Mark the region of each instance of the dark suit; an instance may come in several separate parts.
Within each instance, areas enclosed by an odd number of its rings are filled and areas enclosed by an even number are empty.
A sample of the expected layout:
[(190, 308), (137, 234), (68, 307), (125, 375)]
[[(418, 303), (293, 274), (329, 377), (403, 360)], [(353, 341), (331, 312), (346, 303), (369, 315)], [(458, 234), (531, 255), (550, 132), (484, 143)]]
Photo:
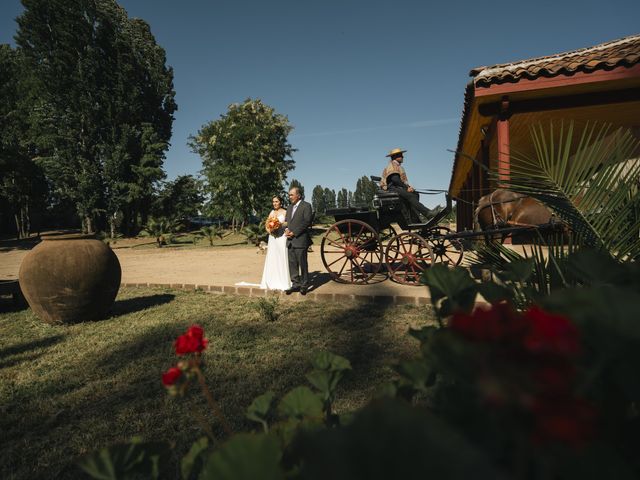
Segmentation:
[(287, 208), (285, 219), (287, 223), (287, 228), (294, 234), (293, 238), (287, 238), (288, 258), (292, 288), (308, 288), (309, 283), (307, 254), (308, 248), (311, 244), (311, 238), (309, 232), (313, 219), (313, 215), (312, 208), (310, 204), (301, 200), (296, 210), (295, 215), (293, 215), (293, 204)]

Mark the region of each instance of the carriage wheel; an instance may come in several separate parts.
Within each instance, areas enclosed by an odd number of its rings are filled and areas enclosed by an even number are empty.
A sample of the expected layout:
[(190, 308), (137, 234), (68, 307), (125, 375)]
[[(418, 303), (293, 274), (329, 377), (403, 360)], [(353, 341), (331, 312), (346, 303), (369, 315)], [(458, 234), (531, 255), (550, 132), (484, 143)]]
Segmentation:
[(342, 283), (361, 284), (369, 283), (381, 268), (382, 255), (377, 232), (367, 223), (357, 220), (343, 220), (332, 225), (324, 235), (321, 245), (321, 257), (324, 265), (332, 280)]
[[(396, 230), (393, 226), (389, 225), (389, 226), (383, 229), (379, 230), (379, 240), (382, 258), (384, 259), (388, 244), (392, 242), (398, 246), (398, 234)], [(387, 271), (386, 262), (382, 264), (382, 270)], [(393, 251), (398, 251), (398, 248), (394, 248)]]
[(464, 248), (462, 244), (458, 239), (453, 238), (445, 239), (440, 237), (450, 234), (451, 230), (447, 227), (434, 227), (425, 232), (424, 235), (429, 243), (433, 254), (433, 263), (442, 263), (451, 267), (459, 265), (462, 261)]
[(404, 284), (415, 285), (419, 285), (421, 273), (431, 265), (433, 257), (429, 244), (418, 234), (411, 232), (404, 232), (392, 239), (388, 244), (385, 251), (385, 260), (389, 274), (392, 280)]

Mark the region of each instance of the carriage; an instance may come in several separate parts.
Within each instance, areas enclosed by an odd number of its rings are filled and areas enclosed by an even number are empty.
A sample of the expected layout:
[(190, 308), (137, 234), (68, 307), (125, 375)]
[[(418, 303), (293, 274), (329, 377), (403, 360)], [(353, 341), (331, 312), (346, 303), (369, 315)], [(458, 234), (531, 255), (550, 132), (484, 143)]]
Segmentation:
[[(323, 263), (332, 280), (342, 283), (357, 284), (375, 283), (388, 277), (401, 284), (418, 285), (423, 271), (435, 262), (453, 266), (460, 264), (463, 258), (463, 244), (449, 228), (439, 223), (452, 212), (451, 199), (446, 193), (446, 206), (425, 223), (414, 223), (410, 210), (397, 193), (383, 190), (378, 186), (373, 202), (374, 207), (351, 207), (331, 209), (326, 213), (334, 217), (335, 223), (329, 227), (322, 239), (321, 256)], [(381, 177), (370, 176), (377, 186)], [(434, 193), (439, 191), (424, 191), (421, 193)]]

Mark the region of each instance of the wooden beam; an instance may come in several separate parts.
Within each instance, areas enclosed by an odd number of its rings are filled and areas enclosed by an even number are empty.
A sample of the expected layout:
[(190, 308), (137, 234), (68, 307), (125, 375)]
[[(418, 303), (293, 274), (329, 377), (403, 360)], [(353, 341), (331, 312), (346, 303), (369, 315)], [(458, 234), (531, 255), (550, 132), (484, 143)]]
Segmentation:
[[(510, 102), (509, 110), (513, 114), (525, 113), (537, 111), (558, 110), (563, 109), (630, 102), (640, 101), (640, 87), (629, 89), (597, 92), (582, 94), (531, 99)], [(479, 105), (478, 110), (482, 116), (492, 117), (500, 113), (502, 101)]]
[(504, 180), (508, 180), (510, 175), (510, 150), (509, 127), (509, 119), (511, 112), (509, 99), (505, 96), (502, 100), (500, 106), (500, 111), (497, 123), (497, 136), (498, 158), (498, 175), (499, 181)]
[(592, 72), (576, 72), (570, 75), (563, 74), (552, 77), (540, 77), (533, 79), (520, 78), (518, 81), (499, 84), (494, 84), (487, 86), (476, 86), (474, 94), (478, 98), (489, 95), (503, 95), (512, 93), (551, 88), (558, 88), (583, 84), (632, 79), (640, 77), (640, 63), (630, 67), (620, 66), (611, 70), (600, 70)]

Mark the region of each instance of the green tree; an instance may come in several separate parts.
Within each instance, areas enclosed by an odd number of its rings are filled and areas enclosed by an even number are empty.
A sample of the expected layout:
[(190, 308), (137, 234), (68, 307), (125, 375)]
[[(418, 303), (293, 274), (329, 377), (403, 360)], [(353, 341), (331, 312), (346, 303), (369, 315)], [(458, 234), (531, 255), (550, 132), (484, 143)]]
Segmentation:
[(356, 189), (353, 195), (353, 203), (358, 206), (366, 206), (373, 207), (373, 199), (376, 191), (376, 187), (374, 183), (366, 175), (357, 180)]
[(158, 192), (155, 208), (155, 215), (161, 217), (174, 218), (183, 222), (190, 217), (198, 215), (202, 207), (204, 199), (202, 192), (202, 183), (191, 175), (183, 175), (178, 177), (173, 181), (165, 183), (164, 187)]
[(316, 215), (323, 215), (326, 211), (326, 205), (323, 186), (317, 185), (313, 188), (312, 197), (312, 203), (313, 209)]
[(289, 185), (289, 189), (294, 188), (298, 188), (300, 192), (302, 198), (304, 199), (304, 186), (296, 179), (292, 179)]
[(367, 176), (363, 176), (361, 179), (361, 185), (364, 204), (369, 207), (373, 207), (373, 200), (377, 190), (376, 184)]
[(196, 135), (190, 137), (190, 147), (202, 157), (206, 191), (210, 198), (210, 205), (215, 212), (246, 220), (252, 214), (264, 214), (270, 208), (272, 195), (282, 191), (287, 173), (295, 166), (291, 156), (294, 151), (287, 138), (293, 128), (290, 124), (286, 116), (276, 113), (274, 109), (259, 100), (246, 99), (243, 103), (230, 105), (228, 111), (219, 119), (205, 124)]
[(32, 150), (28, 141), (28, 107), (24, 100), (24, 85), (20, 82), (23, 72), (23, 63), (20, 51), (14, 50), (8, 45), (0, 45), (0, 96), (3, 100), (0, 104), (0, 228), (9, 228), (10, 223), (14, 223), (18, 238), (29, 236), (33, 211), (43, 211), (47, 192), (47, 186), (43, 173), (31, 158)]
[(347, 189), (343, 188), (337, 193), (337, 206), (338, 208), (342, 208), (347, 207), (348, 203), (348, 193)]
[(336, 195), (335, 191), (328, 188), (324, 188), (324, 193), (325, 205), (327, 210), (336, 208)]
[(164, 51), (157, 44), (144, 20), (128, 19), (126, 12), (113, 0), (24, 0), (25, 10), (18, 19), (16, 42), (24, 57), (27, 68), (24, 81), (30, 89), (29, 137), (55, 197), (74, 204), (86, 230), (93, 230), (95, 221), (103, 221), (106, 213), (111, 221), (121, 209), (127, 225), (137, 225), (139, 213), (144, 223), (156, 185), (164, 176), (162, 165), (170, 137), (175, 105), (171, 69), (166, 67)]

